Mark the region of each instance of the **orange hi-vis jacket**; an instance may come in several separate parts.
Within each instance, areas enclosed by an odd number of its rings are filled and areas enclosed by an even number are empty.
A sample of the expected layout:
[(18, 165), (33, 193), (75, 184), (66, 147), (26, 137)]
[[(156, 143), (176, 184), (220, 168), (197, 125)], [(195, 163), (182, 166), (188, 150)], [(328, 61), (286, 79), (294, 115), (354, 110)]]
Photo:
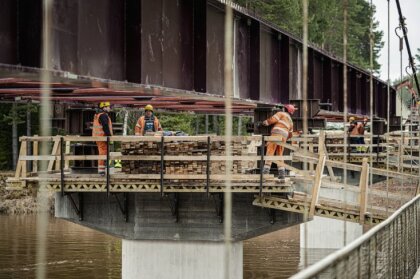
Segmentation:
[[(145, 133), (145, 128), (150, 124), (149, 121), (152, 120), (153, 122), (153, 130), (154, 132), (163, 130), (162, 129), (160, 123), (157, 117), (153, 115), (151, 118), (152, 119), (147, 120), (148, 122), (147, 124), (145, 116), (141, 116), (138, 120), (135, 127), (135, 135), (139, 136), (143, 136)], [(146, 129), (146, 130), (150, 130), (148, 129)]]
[[(101, 125), (99, 118), (100, 120), (101, 115), (106, 114), (105, 112), (103, 112), (95, 114), (93, 122), (92, 135), (93, 136), (105, 136), (105, 133), (102, 124)], [(110, 118), (108, 116), (108, 124), (111, 135), (113, 135), (112, 123)]]
[(284, 112), (277, 112), (276, 114), (264, 121), (264, 125), (268, 126), (270, 125), (274, 125), (272, 129), (271, 130), (271, 134), (279, 134), (287, 138), (289, 137), (289, 133), (293, 132), (293, 123), (292, 119), (288, 113)]

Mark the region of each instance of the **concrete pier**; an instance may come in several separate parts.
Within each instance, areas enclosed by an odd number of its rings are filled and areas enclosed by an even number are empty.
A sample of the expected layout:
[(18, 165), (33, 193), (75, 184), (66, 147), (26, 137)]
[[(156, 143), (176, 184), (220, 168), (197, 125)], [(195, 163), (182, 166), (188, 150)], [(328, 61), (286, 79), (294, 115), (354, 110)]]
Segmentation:
[[(158, 278), (163, 279), (167, 278), (193, 279), (199, 278), (206, 279), (212, 279), (225, 278), (224, 274), (225, 258), (225, 246), (223, 242), (198, 241), (191, 242), (185, 241), (150, 241), (122, 240), (122, 279), (150, 279)], [(230, 259), (230, 279), (243, 278), (243, 242), (239, 241), (232, 243), (232, 251)]]
[[(158, 193), (128, 193), (124, 200), (124, 193), (112, 194), (108, 197), (106, 193), (76, 193), (71, 196), (61, 196), (58, 192), (55, 202), (55, 216), (75, 222), (124, 239), (139, 240), (166, 240), (189, 241), (224, 241), (223, 206), (223, 195), (210, 196), (200, 193), (189, 193), (169, 194), (163, 197)], [(297, 213), (270, 210), (252, 205), (254, 193), (235, 194), (233, 195), (232, 210), (232, 240), (241, 241), (267, 233), (298, 224), (302, 222), (302, 215)]]

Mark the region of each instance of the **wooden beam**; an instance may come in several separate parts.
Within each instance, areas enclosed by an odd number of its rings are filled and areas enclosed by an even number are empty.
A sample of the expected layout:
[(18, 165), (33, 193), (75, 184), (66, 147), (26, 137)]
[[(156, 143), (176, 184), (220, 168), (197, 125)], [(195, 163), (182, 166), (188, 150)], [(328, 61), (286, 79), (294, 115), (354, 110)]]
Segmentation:
[(368, 190), (369, 172), (369, 168), (368, 159), (364, 157), (362, 165), (362, 171), (361, 173), (359, 186), (360, 188), (359, 200), (360, 204), (360, 224), (363, 224), (365, 221), (365, 216), (367, 207), (368, 195)]
[(310, 206), (309, 214), (308, 218), (313, 218), (315, 212), (315, 208), (318, 202), (320, 186), (321, 186), (322, 177), (324, 169), (326, 158), (325, 154), (324, 153), (320, 153), (318, 163), (316, 169), (315, 178), (312, 190), (312, 198)]
[[(52, 150), (51, 155), (54, 156), (58, 153), (57, 152), (59, 145), (60, 141), (59, 137), (55, 137), (54, 140), (54, 144)], [(48, 164), (47, 171), (52, 171), (54, 165), (55, 159), (51, 159)]]
[[(326, 147), (325, 140), (325, 131), (323, 130), (321, 130), (319, 136), (318, 147), (318, 151), (319, 153), (323, 152), (326, 156), (327, 161), (329, 159)], [(337, 179), (334, 174), (333, 168), (331, 166), (327, 165), (327, 169), (330, 177), (331, 177), (332, 180), (337, 181)]]
[[(371, 173), (375, 175), (385, 176), (397, 178), (402, 179), (402, 178), (411, 179), (419, 179), (419, 176), (396, 172), (394, 171), (388, 171), (377, 168), (370, 168)], [(336, 168), (340, 168), (342, 169), (346, 168), (347, 170), (358, 171), (360, 172), (363, 168), (359, 165), (351, 164), (337, 161), (327, 160), (326, 159), (326, 163), (327, 167), (328, 165)], [(305, 155), (300, 152), (296, 152), (292, 155), (294, 159), (311, 161), (316, 162), (320, 159), (318, 159), (313, 157), (313, 155)]]

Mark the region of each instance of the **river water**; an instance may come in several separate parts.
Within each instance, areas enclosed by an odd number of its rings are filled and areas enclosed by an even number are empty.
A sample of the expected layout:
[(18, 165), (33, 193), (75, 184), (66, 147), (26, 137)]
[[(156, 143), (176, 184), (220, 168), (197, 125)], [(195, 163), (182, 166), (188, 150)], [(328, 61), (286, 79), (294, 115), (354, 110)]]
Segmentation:
[[(63, 279), (76, 278), (121, 278), (121, 243), (119, 239), (70, 222), (50, 217), (48, 225), (47, 234), (47, 261), (45, 262), (48, 278), (59, 278)], [(249, 240), (244, 242), (244, 278), (288, 278), (302, 268), (304, 250), (300, 249), (299, 238), (299, 225)], [(0, 278), (35, 278), (36, 262), (36, 215), (14, 216), (0, 215)], [(310, 262), (314, 262), (335, 251), (331, 249), (312, 249), (306, 252), (310, 254)]]

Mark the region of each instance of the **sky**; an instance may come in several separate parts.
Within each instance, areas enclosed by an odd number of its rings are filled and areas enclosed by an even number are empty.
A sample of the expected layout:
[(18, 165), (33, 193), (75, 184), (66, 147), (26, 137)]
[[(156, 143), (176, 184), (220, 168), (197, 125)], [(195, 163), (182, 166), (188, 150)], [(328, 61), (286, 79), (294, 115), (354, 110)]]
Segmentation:
[[(406, 18), (406, 24), (408, 31), (408, 36), (411, 52), (414, 57), (417, 52), (417, 48), (420, 48), (420, 35), (419, 31), (420, 25), (420, 0), (400, 0), (400, 4), (403, 16)], [(400, 64), (399, 41), (398, 37), (395, 34), (395, 28), (399, 26), (399, 18), (396, 4), (396, 0), (390, 0), (390, 32), (389, 36), (390, 46), (390, 79), (392, 81), (400, 77)], [(372, 0), (372, 2), (376, 7), (376, 13), (375, 17), (379, 22), (379, 26), (378, 28), (384, 32), (383, 40), (385, 44), (380, 54), (379, 62), (381, 65), (380, 78), (385, 81), (388, 79), (388, 28), (388, 0)], [(405, 67), (408, 66), (408, 56), (406, 48), (404, 44), (403, 56), (402, 60), (403, 64), (403, 75), (405, 75)], [(420, 64), (417, 61), (416, 65), (420, 69)]]

